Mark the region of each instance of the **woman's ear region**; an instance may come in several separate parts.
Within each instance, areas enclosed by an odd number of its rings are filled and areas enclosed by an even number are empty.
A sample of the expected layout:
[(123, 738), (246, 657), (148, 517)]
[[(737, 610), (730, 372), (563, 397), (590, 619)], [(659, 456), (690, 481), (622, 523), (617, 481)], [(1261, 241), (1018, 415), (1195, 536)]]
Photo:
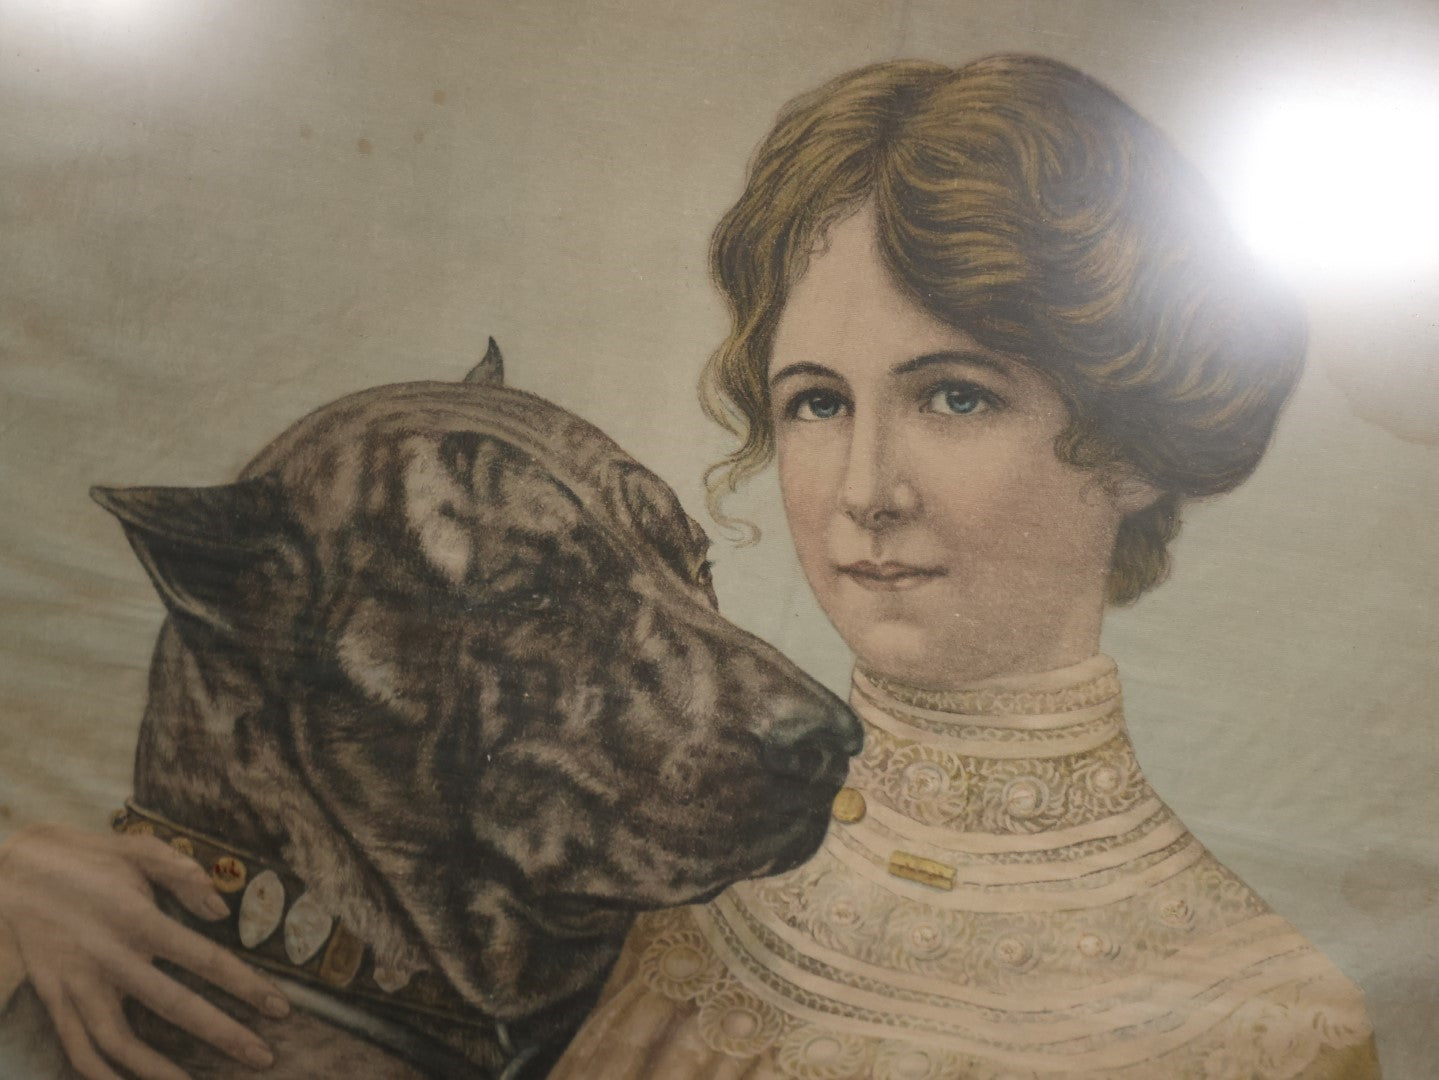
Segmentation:
[(1165, 493), (1162, 488), (1129, 463), (1119, 463), (1109, 467), (1109, 474), (1105, 480), (1105, 487), (1121, 517), (1125, 517), (1148, 508), (1158, 501)]

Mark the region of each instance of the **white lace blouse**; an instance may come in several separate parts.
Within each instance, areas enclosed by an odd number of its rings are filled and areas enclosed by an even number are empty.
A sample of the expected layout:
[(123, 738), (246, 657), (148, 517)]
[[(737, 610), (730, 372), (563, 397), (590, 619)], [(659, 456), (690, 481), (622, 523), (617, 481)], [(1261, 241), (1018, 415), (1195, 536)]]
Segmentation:
[(555, 1080), (653, 1077), (770, 1080), (1076, 1078), (1194, 1080), (1376, 1077), (1378, 1068), (1362, 994), (1334, 966), (1203, 847), (1155, 795), (1138, 768), (1123, 720), (1119, 680), (1112, 661), (1101, 656), (1060, 672), (995, 681), (964, 692), (927, 692), (856, 672), (851, 701), (866, 724), (866, 741), (821, 852), (788, 875), (736, 885), (710, 904), (660, 913), (641, 919), (596, 1011), (551, 1077)]

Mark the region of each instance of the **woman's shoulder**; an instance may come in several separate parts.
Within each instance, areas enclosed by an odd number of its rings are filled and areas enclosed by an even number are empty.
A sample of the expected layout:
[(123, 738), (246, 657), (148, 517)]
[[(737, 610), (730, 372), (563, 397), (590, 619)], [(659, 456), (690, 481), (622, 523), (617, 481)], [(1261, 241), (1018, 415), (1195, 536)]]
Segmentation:
[(1225, 1014), (1202, 1041), (1208, 1048), (1201, 1075), (1281, 1077), (1311, 1080), (1378, 1077), (1371, 1021), (1362, 989), (1340, 971), (1303, 932), (1271, 908), (1244, 880), (1201, 845), (1201, 854), (1185, 872), (1165, 884), (1164, 890), (1173, 897), (1169, 911), (1180, 910), (1199, 932), (1173, 958), (1183, 960), (1173, 975), (1183, 979), (1206, 973), (1213, 979), (1206, 1011)]
[(1293, 950), (1270, 959), (1254, 970), (1255, 990), (1239, 998), (1230, 1013), (1206, 1034), (1203, 1076), (1251, 1076), (1305, 1080), (1362, 1080), (1380, 1075), (1372, 1028), (1363, 992), (1295, 929), (1285, 924)]

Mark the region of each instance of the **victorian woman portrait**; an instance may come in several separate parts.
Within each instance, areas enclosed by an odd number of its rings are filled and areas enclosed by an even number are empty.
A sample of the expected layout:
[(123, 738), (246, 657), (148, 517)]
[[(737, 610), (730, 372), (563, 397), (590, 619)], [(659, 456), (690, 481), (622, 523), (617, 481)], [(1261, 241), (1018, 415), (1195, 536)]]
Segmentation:
[(1144, 780), (1126, 733), (1116, 667), (1099, 652), (1101, 614), (1161, 582), (1184, 502), (1236, 487), (1256, 466), (1303, 363), (1303, 316), (1252, 264), (1199, 180), (1156, 131), (1103, 88), (1069, 67), (1035, 57), (995, 56), (956, 68), (895, 62), (847, 74), (789, 105), (752, 163), (747, 188), (714, 237), (713, 272), (730, 303), (734, 328), (706, 373), (713, 406), (745, 439), (718, 488), (775, 454), (791, 533), (807, 580), (858, 662), (850, 701), (868, 728), (823, 852), (789, 875), (738, 885), (710, 905), (647, 918), (631, 937), (612, 993), (572, 1048), (573, 1076), (937, 1077), (1352, 1077), (1378, 1075), (1363, 998), (1309, 943), (1201, 846)]

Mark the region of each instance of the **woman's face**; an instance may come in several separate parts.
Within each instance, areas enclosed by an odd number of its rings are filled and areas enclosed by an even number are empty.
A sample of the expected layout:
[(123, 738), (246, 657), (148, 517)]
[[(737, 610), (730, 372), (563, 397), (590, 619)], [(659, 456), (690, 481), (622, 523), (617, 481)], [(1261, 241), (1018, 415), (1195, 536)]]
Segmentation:
[(972, 337), (935, 319), (903, 294), (891, 279), (875, 246), (872, 211), (863, 210), (835, 226), (795, 287), (779, 321), (769, 371), (783, 498), (802, 568), (826, 613), (867, 669), (925, 686), (958, 687), (997, 675), (1047, 670), (1083, 660), (1097, 651), (1106, 570), (1121, 517), (1142, 503), (1096, 473), (1059, 462), (1054, 446), (1069, 417), (1051, 385), (1032, 368), (983, 349)]

